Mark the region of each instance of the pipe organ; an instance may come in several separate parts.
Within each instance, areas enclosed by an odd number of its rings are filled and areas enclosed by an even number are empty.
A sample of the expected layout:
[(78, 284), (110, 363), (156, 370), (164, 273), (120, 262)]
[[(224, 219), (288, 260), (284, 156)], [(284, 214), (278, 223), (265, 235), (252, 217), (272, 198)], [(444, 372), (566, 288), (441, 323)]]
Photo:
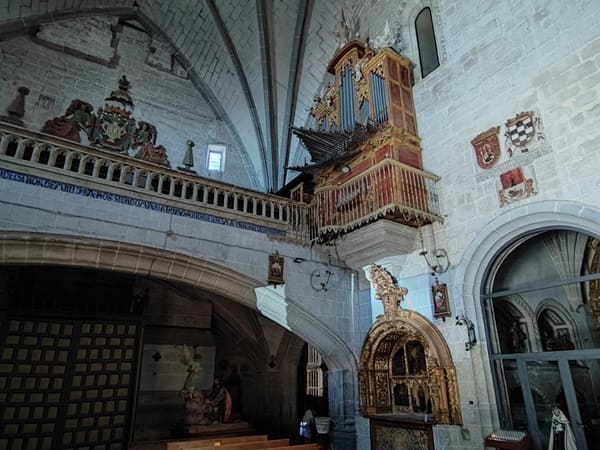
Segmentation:
[(436, 176), (422, 171), (422, 158), (412, 94), (412, 74), (410, 61), (390, 48), (372, 49), (362, 42), (355, 40), (349, 42), (334, 55), (327, 70), (333, 75), (333, 80), (315, 101), (311, 111), (314, 121), (314, 129), (294, 128), (295, 133), (311, 155), (311, 164), (289, 168), (312, 175), (314, 183), (311, 202), (311, 217), (313, 229), (313, 240), (324, 241), (381, 218), (391, 219), (412, 226), (441, 220), (435, 190)]

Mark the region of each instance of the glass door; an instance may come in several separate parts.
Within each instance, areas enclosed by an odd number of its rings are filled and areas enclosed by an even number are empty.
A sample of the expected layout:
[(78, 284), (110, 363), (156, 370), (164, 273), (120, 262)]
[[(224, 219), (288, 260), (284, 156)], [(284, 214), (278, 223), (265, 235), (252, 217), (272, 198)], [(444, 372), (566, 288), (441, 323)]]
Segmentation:
[(506, 249), (489, 269), (483, 300), (488, 331), (491, 362), (499, 408), (501, 426), (506, 429), (527, 430), (531, 435), (535, 450), (546, 450), (551, 443), (553, 449), (568, 449), (571, 442), (579, 450), (592, 450), (600, 447), (600, 242), (595, 238), (571, 230), (550, 230), (524, 236)]

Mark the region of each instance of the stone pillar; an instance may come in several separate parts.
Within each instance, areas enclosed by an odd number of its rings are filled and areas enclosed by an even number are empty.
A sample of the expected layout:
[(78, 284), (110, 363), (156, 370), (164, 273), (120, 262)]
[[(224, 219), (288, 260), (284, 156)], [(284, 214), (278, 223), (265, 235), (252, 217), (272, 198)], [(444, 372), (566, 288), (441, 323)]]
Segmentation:
[(328, 369), (329, 408), (331, 421), (331, 426), (330, 433), (332, 450), (352, 450), (356, 449), (356, 439), (355, 416), (358, 412), (356, 379), (357, 381), (357, 374), (350, 373), (347, 369)]
[[(282, 417), (280, 409), (280, 405), (282, 405), (282, 396), (283, 382), (280, 370), (278, 368), (272, 369), (269, 368), (263, 372), (256, 375), (263, 378), (262, 387), (263, 390), (262, 407), (257, 408), (257, 422), (271, 433), (282, 433)], [(294, 385), (291, 389), (295, 389)]]
[(371, 289), (367, 282), (367, 287), (361, 287), (358, 293), (359, 313), (357, 340), (359, 343), (357, 356), (360, 360), (360, 355), (365, 337), (374, 321), (373, 312), (373, 305), (378, 306), (381, 310), (378, 314), (382, 313), (382, 309), (381, 302), (372, 303)]

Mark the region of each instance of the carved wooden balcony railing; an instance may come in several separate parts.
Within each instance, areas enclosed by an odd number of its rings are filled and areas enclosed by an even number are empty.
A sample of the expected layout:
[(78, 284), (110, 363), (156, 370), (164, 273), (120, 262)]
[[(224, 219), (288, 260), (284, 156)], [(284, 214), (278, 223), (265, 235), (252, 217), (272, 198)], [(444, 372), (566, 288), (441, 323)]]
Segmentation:
[(316, 190), (314, 199), (310, 205), (311, 241), (322, 242), (343, 234), (380, 218), (384, 218), (415, 227), (435, 221), (442, 222), (436, 185), (439, 177), (391, 159), (386, 159), (339, 186), (326, 186)]
[(163, 210), (187, 215), (200, 214), (206, 220), (221, 222), (233, 221), (247, 225), (247, 229), (261, 231), (301, 243), (308, 243), (308, 205), (246, 189), (162, 166), (112, 151), (86, 146), (44, 134), (31, 131), (5, 123), (0, 123), (0, 169), (5, 177), (19, 174), (35, 178), (38, 184), (42, 179), (67, 184), (72, 191), (83, 188), (119, 196), (123, 199), (135, 199), (136, 204), (144, 201), (160, 206)]

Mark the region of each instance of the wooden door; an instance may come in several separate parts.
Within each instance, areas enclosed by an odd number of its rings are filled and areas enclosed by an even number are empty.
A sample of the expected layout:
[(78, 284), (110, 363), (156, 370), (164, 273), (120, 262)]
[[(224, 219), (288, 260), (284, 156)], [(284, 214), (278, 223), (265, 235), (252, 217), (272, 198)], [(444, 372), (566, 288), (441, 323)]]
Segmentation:
[(46, 317), (8, 314), (0, 325), (0, 450), (92, 449), (97, 450), (118, 450), (126, 447), (133, 402), (140, 335), (140, 322), (135, 320)]

